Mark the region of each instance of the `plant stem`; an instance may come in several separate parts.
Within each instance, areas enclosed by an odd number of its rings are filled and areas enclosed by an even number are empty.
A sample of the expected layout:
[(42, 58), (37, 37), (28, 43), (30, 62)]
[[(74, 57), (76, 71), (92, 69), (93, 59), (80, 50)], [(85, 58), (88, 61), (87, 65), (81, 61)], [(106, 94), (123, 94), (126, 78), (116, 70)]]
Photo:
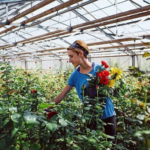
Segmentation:
[(64, 146), (65, 150), (67, 150), (66, 139), (66, 128), (64, 126)]
[[(144, 128), (146, 131), (146, 110), (147, 96), (147, 92), (145, 92), (145, 98), (144, 109), (143, 107), (145, 115), (144, 120)], [(147, 146), (148, 142), (147, 144), (148, 139), (146, 138), (148, 138), (146, 134), (144, 137), (145, 137), (145, 150), (147, 149)]]
[(83, 90), (83, 115), (84, 113), (84, 88)]

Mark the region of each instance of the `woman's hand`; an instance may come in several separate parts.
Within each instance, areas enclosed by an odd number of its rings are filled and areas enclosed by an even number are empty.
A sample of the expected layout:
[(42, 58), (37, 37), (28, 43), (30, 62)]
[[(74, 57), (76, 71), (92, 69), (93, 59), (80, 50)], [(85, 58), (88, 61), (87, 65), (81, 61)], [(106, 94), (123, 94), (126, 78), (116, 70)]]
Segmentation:
[(52, 108), (49, 106), (50, 107), (46, 108), (48, 111)]

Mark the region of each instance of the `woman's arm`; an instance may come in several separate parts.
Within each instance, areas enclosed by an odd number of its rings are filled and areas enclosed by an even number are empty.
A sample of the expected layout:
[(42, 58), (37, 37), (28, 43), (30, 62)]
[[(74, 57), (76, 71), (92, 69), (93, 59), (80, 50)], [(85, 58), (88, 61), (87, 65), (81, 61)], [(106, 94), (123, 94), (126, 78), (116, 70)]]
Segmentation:
[[(54, 104), (57, 104), (61, 102), (61, 101), (72, 88), (73, 87), (69, 85), (65, 85), (67, 86), (63, 89), (63, 91), (52, 101), (56, 103)], [(48, 110), (52, 107), (48, 107), (47, 110)]]

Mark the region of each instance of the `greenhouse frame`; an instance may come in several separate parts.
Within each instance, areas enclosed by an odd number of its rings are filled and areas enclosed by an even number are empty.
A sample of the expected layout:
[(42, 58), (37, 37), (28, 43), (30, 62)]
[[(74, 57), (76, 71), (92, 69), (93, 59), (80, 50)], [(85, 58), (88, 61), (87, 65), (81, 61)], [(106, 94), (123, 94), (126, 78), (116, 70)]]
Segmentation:
[[(32, 1), (27, 1), (1, 0), (1, 5), (0, 42), (1, 53), (0, 57), (2, 61), (9, 61), (15, 67), (20, 61), (22, 68), (31, 69), (30, 66), (34, 66), (34, 61), (40, 62), (44, 69), (48, 69), (49, 66), (45, 63), (46, 61), (57, 60), (64, 60), (68, 59), (66, 49), (71, 43), (78, 39), (83, 40), (87, 43), (90, 49), (90, 54), (89, 58), (94, 59), (99, 58), (113, 60), (119, 59), (116, 57), (122, 58), (120, 65), (128, 63), (125, 67), (130, 65), (131, 66), (137, 65), (147, 71), (148, 71), (150, 67), (146, 61), (141, 61), (141, 57), (144, 52), (149, 51), (149, 6), (149, 1), (138, 0), (138, 2), (131, 0), (119, 0), (114, 1), (106, 0), (102, 2), (97, 0), (91, 0), (87, 1), (81, 0), (68, 1), (54, 0), (42, 1), (38, 0)], [(147, 68), (144, 67), (146, 62), (147, 64)]]
[[(0, 0), (0, 150), (150, 150), (150, 0)], [(86, 58), (85, 52), (88, 50), (76, 40), (85, 42), (88, 47), (89, 53)], [(77, 60), (72, 59), (70, 53), (74, 55)], [(75, 41), (76, 48), (71, 47)]]

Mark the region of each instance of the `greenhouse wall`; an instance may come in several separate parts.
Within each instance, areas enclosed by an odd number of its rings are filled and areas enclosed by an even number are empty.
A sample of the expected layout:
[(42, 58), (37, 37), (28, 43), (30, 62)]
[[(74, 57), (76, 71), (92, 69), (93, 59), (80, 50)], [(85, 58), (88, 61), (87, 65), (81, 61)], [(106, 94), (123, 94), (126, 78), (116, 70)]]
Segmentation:
[(20, 68), (25, 69), (25, 61), (10, 61), (9, 64), (14, 68)]
[[(51, 60), (33, 61), (26, 61), (28, 62), (22, 61), (13, 61), (9, 62), (10, 65), (15, 68), (15, 67), (19, 68), (28, 69), (26, 70), (39, 69), (45, 70), (50, 69), (57, 70), (61, 69), (65, 70), (67, 68), (73, 68), (73, 65), (66, 59), (61, 60), (57, 59), (58, 60)], [(110, 67), (118, 67), (122, 69), (124, 71), (128, 71), (128, 67), (131, 66), (132, 66), (132, 57), (128, 56), (124, 57), (124, 56), (122, 57), (113, 57), (95, 58), (89, 58), (90, 61), (93, 62), (100, 64), (102, 60), (106, 62), (107, 62)], [(136, 56), (135, 59), (135, 67), (139, 67), (141, 71), (150, 71), (150, 61), (145, 58), (144, 58), (141, 56)]]

